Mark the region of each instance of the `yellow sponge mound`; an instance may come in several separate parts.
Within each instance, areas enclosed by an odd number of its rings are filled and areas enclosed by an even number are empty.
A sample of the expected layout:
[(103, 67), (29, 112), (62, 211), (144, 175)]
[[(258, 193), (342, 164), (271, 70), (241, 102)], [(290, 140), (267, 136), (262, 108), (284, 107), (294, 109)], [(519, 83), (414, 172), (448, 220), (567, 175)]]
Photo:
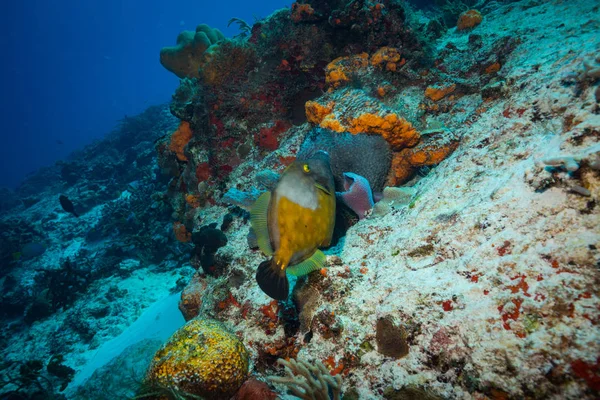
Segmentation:
[(204, 318), (198, 317), (189, 321), (177, 331), (172, 336), (155, 355), (151, 363), (147, 376), (148, 384), (160, 387), (176, 392), (189, 394), (211, 399), (228, 398), (235, 393), (247, 378), (249, 365), (249, 354), (241, 341), (232, 333), (228, 332), (220, 322)]

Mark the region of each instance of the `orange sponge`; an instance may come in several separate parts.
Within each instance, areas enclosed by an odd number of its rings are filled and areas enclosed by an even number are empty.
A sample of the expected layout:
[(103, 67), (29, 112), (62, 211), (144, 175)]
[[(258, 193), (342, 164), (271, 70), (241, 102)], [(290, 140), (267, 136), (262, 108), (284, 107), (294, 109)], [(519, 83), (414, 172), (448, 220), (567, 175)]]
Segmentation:
[(320, 124), (327, 115), (332, 113), (335, 104), (333, 101), (328, 103), (327, 105), (322, 105), (315, 101), (307, 101), (305, 105), (306, 116), (308, 121), (315, 124)]
[(454, 151), (458, 145), (458, 141), (450, 141), (443, 143), (435, 143), (431, 142), (412, 148), (406, 148), (394, 154), (390, 174), (388, 180), (388, 186), (397, 186), (407, 181), (414, 173), (417, 168), (424, 166), (431, 166), (440, 163)]
[(367, 53), (358, 54), (346, 57), (340, 57), (329, 63), (326, 67), (326, 83), (334, 88), (339, 86), (344, 82), (351, 81), (349, 76), (361, 69), (367, 67), (369, 63), (369, 58)]
[(426, 88), (425, 92), (425, 96), (433, 101), (437, 101), (443, 98), (449, 94), (455, 91), (457, 85), (453, 84), (449, 86), (430, 86)]
[(382, 47), (376, 52), (372, 55), (370, 60), (371, 64), (375, 67), (385, 67), (386, 70), (391, 71), (396, 71), (398, 67), (399, 67), (405, 64), (406, 60), (402, 58), (400, 53), (398, 49), (390, 47)]
[(365, 113), (354, 119), (350, 120), (350, 124), (348, 131), (354, 134), (359, 133), (368, 133), (381, 135), (390, 145), (393, 150), (399, 150), (406, 147), (411, 147), (416, 145), (420, 139), (420, 135), (411, 123), (393, 113), (382, 116), (369, 113)]
[(466, 11), (460, 15), (457, 24), (457, 30), (464, 30), (473, 28), (478, 25), (482, 22), (482, 16), (480, 12), (476, 10), (473, 9)]
[(178, 129), (172, 134), (171, 139), (169, 146), (169, 150), (175, 153), (177, 157), (180, 161), (188, 161), (188, 160), (184, 153), (184, 148), (192, 138), (192, 132), (189, 123), (186, 121), (182, 121)]

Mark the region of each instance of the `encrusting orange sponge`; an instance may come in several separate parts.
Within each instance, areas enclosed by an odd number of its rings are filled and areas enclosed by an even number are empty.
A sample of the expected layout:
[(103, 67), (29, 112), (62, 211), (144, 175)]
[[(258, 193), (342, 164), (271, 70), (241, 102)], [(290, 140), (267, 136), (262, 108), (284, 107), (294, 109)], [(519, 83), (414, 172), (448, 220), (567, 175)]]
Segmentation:
[(482, 22), (482, 16), (480, 12), (476, 10), (472, 9), (462, 13), (459, 17), (457, 24), (457, 29), (459, 31), (473, 28), (478, 25)]
[(180, 161), (188, 161), (188, 160), (184, 153), (184, 148), (192, 138), (192, 132), (188, 121), (181, 121), (180, 125), (176, 131), (172, 134), (171, 139), (169, 146), (169, 150), (175, 153), (177, 157)]
[(425, 92), (425, 96), (430, 99), (434, 101), (438, 101), (440, 100), (449, 94), (455, 91), (457, 85), (453, 84), (449, 86), (430, 86), (426, 88)]
[(327, 115), (332, 113), (335, 102), (330, 102), (326, 105), (322, 105), (315, 101), (307, 101), (305, 104), (305, 108), (306, 116), (308, 121), (315, 124), (319, 124)]
[(407, 181), (414, 173), (417, 168), (425, 166), (430, 166), (438, 164), (451, 154), (455, 150), (458, 145), (458, 141), (449, 141), (445, 143), (439, 143), (430, 142), (420, 145), (414, 148), (407, 148), (395, 153), (392, 160), (392, 164), (388, 180), (388, 186), (397, 186)]
[(397, 48), (389, 47), (382, 47), (373, 54), (370, 61), (372, 66), (377, 67), (385, 67), (386, 70), (391, 71), (396, 71), (398, 67), (403, 66), (406, 62), (406, 60), (402, 58), (400, 53)]
[(369, 57), (367, 53), (358, 54), (346, 57), (340, 57), (330, 62), (326, 67), (326, 83), (333, 88), (340, 86), (344, 82), (350, 81), (350, 76), (363, 68), (367, 67), (369, 63)]
[(365, 113), (350, 121), (348, 131), (353, 134), (362, 133), (379, 134), (388, 142), (393, 150), (399, 150), (403, 148), (415, 146), (419, 142), (420, 136), (416, 129), (412, 125), (411, 123), (393, 113), (382, 116), (369, 113)]

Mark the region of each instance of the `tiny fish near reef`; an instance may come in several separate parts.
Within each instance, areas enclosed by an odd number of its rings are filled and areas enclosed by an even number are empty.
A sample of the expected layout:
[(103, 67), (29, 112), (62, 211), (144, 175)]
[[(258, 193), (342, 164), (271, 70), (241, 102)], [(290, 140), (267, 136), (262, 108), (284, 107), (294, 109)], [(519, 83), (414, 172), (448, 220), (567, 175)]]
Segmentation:
[(59, 199), (61, 206), (63, 210), (74, 215), (75, 217), (79, 217), (74, 208), (74, 206), (72, 202), (66, 196), (62, 195), (60, 195)]
[(317, 248), (328, 246), (331, 242), (334, 227), (336, 206), (334, 180), (330, 165), (328, 153), (322, 151), (305, 161), (297, 160), (286, 169), (272, 192), (266, 192), (258, 198), (252, 209), (251, 222), (261, 251), (272, 258), (260, 264), (256, 274), (256, 280), (263, 291), (272, 298), (283, 301), (288, 297), (289, 285), (286, 272), (298, 276), (305, 275), (323, 267), (326, 256)]

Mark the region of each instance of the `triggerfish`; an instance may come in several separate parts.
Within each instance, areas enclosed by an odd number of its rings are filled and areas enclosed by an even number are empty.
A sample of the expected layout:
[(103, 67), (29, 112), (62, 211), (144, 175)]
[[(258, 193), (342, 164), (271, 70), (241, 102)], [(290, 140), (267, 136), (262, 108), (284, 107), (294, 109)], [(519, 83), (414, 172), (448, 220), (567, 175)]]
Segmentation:
[(336, 202), (334, 180), (327, 152), (319, 151), (306, 161), (296, 160), (286, 168), (272, 191), (264, 193), (256, 200), (251, 212), (251, 222), (261, 252), (273, 258), (261, 263), (257, 269), (256, 280), (262, 290), (271, 297), (278, 300), (284, 300), (288, 297), (289, 285), (286, 272), (297, 276), (301, 276), (322, 268), (326, 260), (324, 253), (317, 248), (330, 246), (334, 227)]

